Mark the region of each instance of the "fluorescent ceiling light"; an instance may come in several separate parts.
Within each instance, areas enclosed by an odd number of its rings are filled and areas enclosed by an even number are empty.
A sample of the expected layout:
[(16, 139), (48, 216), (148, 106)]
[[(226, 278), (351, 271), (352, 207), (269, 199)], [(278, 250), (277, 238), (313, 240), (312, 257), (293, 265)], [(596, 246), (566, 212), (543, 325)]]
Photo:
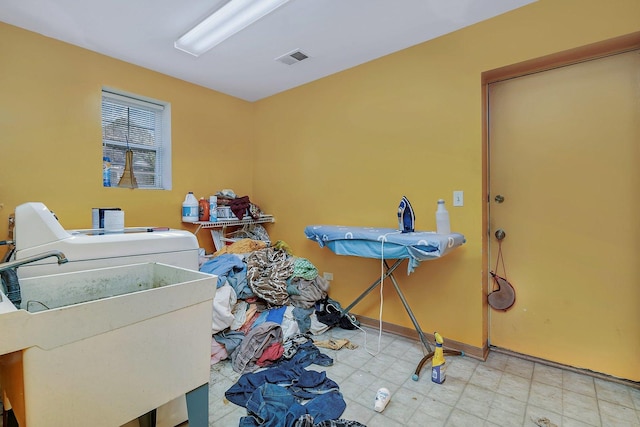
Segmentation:
[(230, 0), (230, 1), (181, 37), (174, 43), (174, 47), (197, 57), (201, 55), (233, 35), (247, 27), (289, 1), (290, 0)]

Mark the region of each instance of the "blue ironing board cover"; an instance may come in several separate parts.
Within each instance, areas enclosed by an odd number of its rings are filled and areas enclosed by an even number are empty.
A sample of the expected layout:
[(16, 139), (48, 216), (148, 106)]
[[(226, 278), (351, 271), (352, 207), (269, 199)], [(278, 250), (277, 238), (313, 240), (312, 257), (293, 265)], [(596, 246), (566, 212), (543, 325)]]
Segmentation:
[(412, 273), (422, 261), (435, 259), (443, 256), (466, 242), (464, 236), (458, 233), (444, 234), (438, 234), (434, 232), (419, 231), (403, 233), (396, 229), (375, 227), (340, 226), (330, 225), (310, 225), (305, 228), (305, 234), (308, 239), (316, 241), (320, 247), (327, 247), (337, 254), (379, 259), (409, 259), (408, 273)]

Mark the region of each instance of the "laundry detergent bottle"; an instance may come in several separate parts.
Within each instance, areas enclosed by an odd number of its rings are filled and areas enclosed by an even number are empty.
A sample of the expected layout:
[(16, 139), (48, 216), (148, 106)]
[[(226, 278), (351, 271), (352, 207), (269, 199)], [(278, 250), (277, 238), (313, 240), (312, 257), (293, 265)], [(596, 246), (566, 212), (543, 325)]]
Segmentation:
[(186, 196), (184, 201), (182, 205), (182, 222), (197, 222), (199, 219), (199, 205), (198, 201), (194, 195), (193, 192), (189, 192)]
[(441, 384), (445, 381), (446, 377), (445, 373), (446, 369), (445, 362), (443, 347), (443, 337), (439, 333), (435, 332), (434, 335), (436, 343), (436, 347), (432, 361), (432, 380), (434, 383)]
[(199, 221), (204, 221), (202, 222), (209, 221), (210, 219), (210, 207), (209, 200), (207, 200), (203, 197), (201, 197), (199, 201)]

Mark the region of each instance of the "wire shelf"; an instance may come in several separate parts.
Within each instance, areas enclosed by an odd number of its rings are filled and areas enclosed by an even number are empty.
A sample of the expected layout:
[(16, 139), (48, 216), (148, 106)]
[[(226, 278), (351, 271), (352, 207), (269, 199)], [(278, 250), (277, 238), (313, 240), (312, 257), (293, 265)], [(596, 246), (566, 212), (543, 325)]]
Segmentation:
[(223, 228), (229, 226), (239, 226), (256, 224), (267, 223), (272, 223), (276, 221), (273, 215), (262, 215), (257, 219), (250, 217), (246, 217), (242, 219), (229, 219), (219, 220), (214, 222), (210, 221), (199, 221), (192, 223), (198, 225), (198, 227), (193, 234), (196, 234), (202, 229)]

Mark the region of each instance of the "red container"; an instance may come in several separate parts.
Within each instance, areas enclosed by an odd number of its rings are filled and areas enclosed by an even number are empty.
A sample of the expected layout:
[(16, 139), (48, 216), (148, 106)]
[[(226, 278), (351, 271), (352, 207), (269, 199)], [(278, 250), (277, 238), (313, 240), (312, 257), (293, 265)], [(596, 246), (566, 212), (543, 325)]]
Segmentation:
[(209, 201), (204, 199), (204, 197), (201, 197), (199, 201), (199, 221), (209, 221), (210, 217), (209, 213), (210, 213)]

